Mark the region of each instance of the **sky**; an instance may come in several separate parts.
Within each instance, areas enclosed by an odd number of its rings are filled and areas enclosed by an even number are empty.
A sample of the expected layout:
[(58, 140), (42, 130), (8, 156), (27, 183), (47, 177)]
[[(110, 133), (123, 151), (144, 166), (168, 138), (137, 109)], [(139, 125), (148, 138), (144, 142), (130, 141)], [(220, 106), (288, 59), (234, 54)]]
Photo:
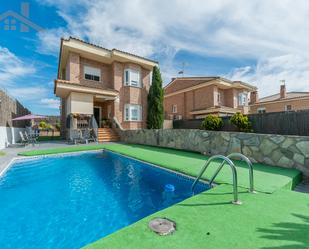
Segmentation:
[[(257, 86), (261, 97), (279, 92), (280, 80), (286, 80), (287, 91), (309, 91), (309, 1), (303, 0), (174, 0), (29, 0), (29, 19), (44, 30), (40, 31), (30, 28), (28, 32), (20, 32), (19, 23), (16, 24), (16, 30), (4, 30), (4, 20), (0, 20), (0, 87), (6, 89), (10, 95), (16, 98), (35, 114), (50, 115), (59, 115), (59, 99), (53, 94), (53, 82), (57, 76), (58, 56), (61, 37), (73, 36), (102, 46), (110, 49), (115, 48), (127, 51), (159, 61), (164, 85), (168, 83), (172, 77), (176, 77), (184, 64), (184, 76), (220, 76), (235, 80), (241, 80)], [(20, 14), (21, 1), (12, 0), (0, 4), (0, 14), (10, 10)]]

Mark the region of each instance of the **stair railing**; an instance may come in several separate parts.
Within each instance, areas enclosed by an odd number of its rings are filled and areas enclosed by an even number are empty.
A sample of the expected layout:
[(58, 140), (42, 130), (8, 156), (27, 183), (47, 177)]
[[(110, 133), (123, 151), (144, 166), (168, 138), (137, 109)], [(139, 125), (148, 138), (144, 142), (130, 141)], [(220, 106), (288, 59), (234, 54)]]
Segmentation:
[[(194, 189), (196, 185), (212, 161), (218, 159), (222, 159), (224, 163), (221, 164), (218, 171), (217, 176), (219, 172), (222, 169), (226, 162), (230, 167), (232, 172), (233, 182), (233, 196), (234, 198), (232, 202), (233, 204), (240, 205), (241, 203), (238, 198), (238, 190), (237, 175), (237, 171), (235, 166), (233, 162), (229, 158), (222, 155), (214, 155), (207, 160), (205, 164), (202, 168), (191, 187), (191, 191), (194, 192)], [(213, 177), (214, 179), (216, 178), (214, 177)]]

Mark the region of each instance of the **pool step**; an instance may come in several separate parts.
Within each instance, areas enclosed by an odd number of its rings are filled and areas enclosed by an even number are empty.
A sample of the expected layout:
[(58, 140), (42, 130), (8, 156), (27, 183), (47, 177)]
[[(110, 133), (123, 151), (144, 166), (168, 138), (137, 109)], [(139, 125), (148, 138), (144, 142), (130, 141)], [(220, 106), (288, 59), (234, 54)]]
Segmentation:
[(120, 139), (119, 135), (111, 128), (98, 128), (98, 142), (112, 142), (119, 141)]

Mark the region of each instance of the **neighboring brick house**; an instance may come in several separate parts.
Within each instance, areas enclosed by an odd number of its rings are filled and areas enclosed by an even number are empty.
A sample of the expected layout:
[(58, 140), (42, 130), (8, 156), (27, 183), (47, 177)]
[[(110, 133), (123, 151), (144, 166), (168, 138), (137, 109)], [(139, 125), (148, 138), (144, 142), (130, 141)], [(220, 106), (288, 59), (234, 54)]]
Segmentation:
[(147, 97), (151, 82), (151, 78), (153, 67), (159, 64), (155, 61), (151, 60), (115, 49), (110, 50), (71, 37), (68, 39), (62, 39), (61, 42), (58, 70), (58, 78), (55, 82), (54, 90), (56, 95), (61, 98), (61, 125), (64, 131), (68, 119), (68, 115), (83, 116), (90, 116), (94, 115), (99, 127), (102, 126), (102, 120), (107, 119), (111, 120), (116, 118), (121, 126), (125, 129), (137, 129), (146, 127), (147, 107)]
[(251, 93), (250, 110), (250, 114), (261, 113), (277, 112), (288, 111), (309, 110), (309, 92), (286, 92), (286, 85), (282, 84), (280, 87), (280, 92), (276, 94), (265, 97), (259, 99), (257, 91)]
[(248, 102), (249, 92), (256, 91), (256, 87), (240, 81), (233, 81), (220, 77), (185, 77), (181, 78), (174, 78), (164, 89), (164, 99), (165, 119), (192, 119), (203, 118), (209, 114), (212, 114), (222, 116), (231, 115), (237, 112), (248, 113)]

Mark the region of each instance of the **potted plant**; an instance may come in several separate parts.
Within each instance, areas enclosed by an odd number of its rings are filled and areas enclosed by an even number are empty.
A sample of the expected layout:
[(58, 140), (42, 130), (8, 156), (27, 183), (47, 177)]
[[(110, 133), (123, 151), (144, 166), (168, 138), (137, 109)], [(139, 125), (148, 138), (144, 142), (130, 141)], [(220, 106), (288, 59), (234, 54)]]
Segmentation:
[(110, 128), (111, 126), (111, 121), (109, 119), (105, 118), (103, 118), (101, 122), (102, 127), (105, 128)]

